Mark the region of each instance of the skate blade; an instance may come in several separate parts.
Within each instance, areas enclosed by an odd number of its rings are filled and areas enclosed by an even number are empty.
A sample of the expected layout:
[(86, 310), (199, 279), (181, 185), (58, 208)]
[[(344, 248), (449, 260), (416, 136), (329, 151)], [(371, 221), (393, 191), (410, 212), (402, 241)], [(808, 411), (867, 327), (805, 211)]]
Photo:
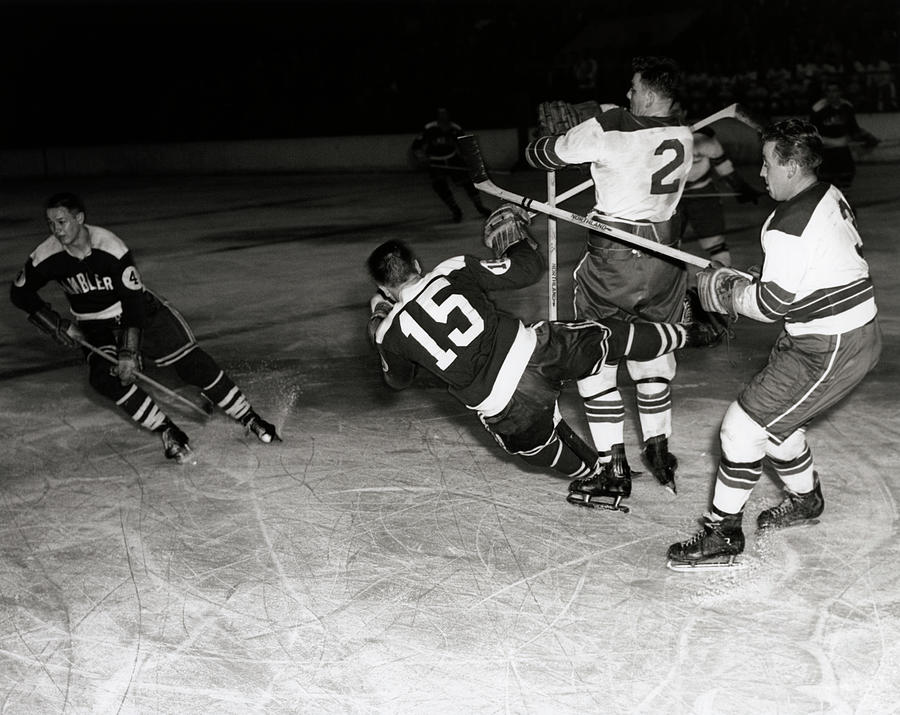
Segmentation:
[(188, 452), (181, 453), (176, 456), (172, 458), (177, 464), (182, 465), (197, 465), (197, 459), (193, 450), (189, 450)]
[(664, 488), (674, 496), (677, 496), (677, 491), (676, 486), (674, 481), (665, 483), (661, 483)]
[(687, 562), (680, 562), (669, 559), (666, 565), (671, 571), (681, 572), (720, 571), (727, 570), (742, 570), (746, 568), (746, 564), (742, 561), (735, 561), (733, 556), (727, 561)]
[(627, 514), (630, 510), (628, 506), (621, 504), (621, 496), (612, 502), (604, 501), (593, 499), (588, 495), (575, 492), (570, 492), (567, 496), (567, 501), (571, 504), (583, 507), (614, 511), (620, 511)]

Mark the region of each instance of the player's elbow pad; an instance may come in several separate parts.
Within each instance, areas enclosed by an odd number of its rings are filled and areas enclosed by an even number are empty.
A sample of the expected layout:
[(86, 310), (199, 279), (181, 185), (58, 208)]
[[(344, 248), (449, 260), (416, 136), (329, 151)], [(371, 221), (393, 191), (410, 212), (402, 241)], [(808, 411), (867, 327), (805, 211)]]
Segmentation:
[(527, 163), (534, 168), (550, 171), (561, 169), (569, 164), (558, 157), (555, 151), (555, 145), (556, 137), (550, 136), (542, 137), (528, 144), (525, 150), (525, 158)]

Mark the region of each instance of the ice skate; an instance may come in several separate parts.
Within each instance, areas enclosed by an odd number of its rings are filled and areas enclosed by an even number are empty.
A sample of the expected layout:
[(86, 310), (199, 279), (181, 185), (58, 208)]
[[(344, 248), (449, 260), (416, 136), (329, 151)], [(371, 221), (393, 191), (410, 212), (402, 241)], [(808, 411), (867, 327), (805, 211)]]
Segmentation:
[(741, 526), (742, 514), (725, 516), (721, 521), (714, 521), (708, 516), (703, 517), (701, 530), (688, 540), (670, 545), (667, 554), (668, 558), (667, 567), (675, 571), (694, 571), (743, 568), (744, 564), (735, 561), (735, 557), (743, 553), (745, 541)]
[(625, 457), (624, 444), (612, 445), (612, 458), (610, 462), (599, 465), (593, 474), (572, 481), (569, 486), (568, 502), (581, 506), (629, 512), (629, 508), (620, 502), (631, 495), (631, 471)]
[(172, 422), (167, 422), (163, 427), (160, 433), (164, 447), (166, 459), (171, 459), (180, 464), (191, 463), (195, 462), (193, 451), (188, 444), (189, 439), (185, 433)]
[(787, 496), (778, 506), (762, 511), (757, 517), (757, 525), (760, 530), (782, 528), (793, 526), (814, 525), (818, 523), (817, 517), (821, 515), (824, 509), (824, 502), (817, 474), (814, 474), (815, 480), (815, 485), (812, 491), (806, 494), (799, 494), (786, 490)]
[(252, 433), (262, 442), (267, 444), (276, 441), (282, 441), (278, 435), (274, 426), (270, 423), (262, 419), (258, 414), (251, 410), (249, 413), (242, 418), (241, 423), (247, 430), (248, 434)]
[(643, 454), (644, 460), (661, 485), (667, 488), (673, 495), (677, 494), (675, 482), (675, 473), (678, 463), (677, 458), (668, 451), (668, 443), (666, 435), (658, 435), (648, 439), (645, 443)]

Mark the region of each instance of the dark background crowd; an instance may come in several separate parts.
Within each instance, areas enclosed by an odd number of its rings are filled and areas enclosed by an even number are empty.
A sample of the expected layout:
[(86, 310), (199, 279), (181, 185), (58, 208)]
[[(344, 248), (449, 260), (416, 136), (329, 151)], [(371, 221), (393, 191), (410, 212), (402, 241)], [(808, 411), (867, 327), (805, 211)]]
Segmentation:
[(701, 116), (738, 100), (761, 116), (806, 115), (828, 78), (837, 78), (859, 113), (898, 109), (896, 84), (900, 62), (900, 4), (892, 0), (850, 3), (831, 0), (750, 0), (730, 2), (684, 0), (677, 4), (649, 0), (636, 4), (577, 1), (554, 4), (529, 1), (473, 2), (445, 0), (298, 0), (242, 2), (124, 0), (86, 3), (69, 0), (0, 0), (0, 53), (3, 81), (0, 145), (7, 147), (45, 145), (264, 138), (416, 132), (443, 105), (466, 127), (526, 126), (536, 120), (536, 105), (545, 100), (624, 102), (633, 54), (667, 54), (679, 59), (685, 71), (684, 101), (690, 116)]

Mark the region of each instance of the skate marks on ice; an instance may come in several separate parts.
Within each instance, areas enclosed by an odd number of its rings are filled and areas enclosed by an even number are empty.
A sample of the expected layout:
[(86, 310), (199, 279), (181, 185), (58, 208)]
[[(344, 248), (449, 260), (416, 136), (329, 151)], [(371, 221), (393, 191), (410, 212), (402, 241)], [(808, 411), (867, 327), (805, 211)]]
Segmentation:
[[(261, 248), (222, 252), (184, 239), (203, 261), (185, 257), (184, 277), (199, 278), (201, 287), (168, 290), (263, 415), (276, 425), (285, 443), (265, 446), (219, 413), (206, 421), (179, 418), (201, 460), (192, 468), (166, 462), (160, 445), (90, 400), (81, 368), (67, 367), (10, 381), (3, 393), (4, 478), (0, 484), (0, 678), (4, 707), (12, 712), (285, 713), (477, 712), (830, 713), (883, 712), (900, 700), (900, 615), (894, 474), (898, 439), (887, 400), (865, 393), (840, 409), (844, 412), (810, 432), (828, 503), (819, 526), (773, 534), (769, 543), (755, 542), (754, 515), (780, 498), (774, 485), (762, 483), (747, 510), (747, 570), (731, 574), (678, 575), (665, 570), (665, 547), (692, 532), (705, 505), (713, 464), (716, 423), (751, 367), (745, 360), (731, 373), (710, 368), (727, 361), (720, 351), (684, 363), (676, 420), (690, 416), (696, 436), (679, 423), (679, 495), (671, 498), (647, 475), (635, 482), (630, 515), (575, 508), (565, 503), (567, 483), (527, 469), (503, 455), (473, 417), (427, 379), (403, 395), (385, 391), (362, 338), (361, 317), (346, 307), (371, 295), (358, 267), (373, 236), (353, 246), (309, 240), (279, 243), (277, 256)], [(474, 246), (469, 225), (427, 235), (428, 263)], [(273, 280), (248, 287), (241, 262), (248, 251)], [(188, 237), (237, 227), (240, 211), (209, 227), (201, 212)], [(275, 231), (305, 214), (253, 215)], [(518, 301), (540, 318), (544, 286)], [(563, 413), (580, 414), (573, 395)]]

